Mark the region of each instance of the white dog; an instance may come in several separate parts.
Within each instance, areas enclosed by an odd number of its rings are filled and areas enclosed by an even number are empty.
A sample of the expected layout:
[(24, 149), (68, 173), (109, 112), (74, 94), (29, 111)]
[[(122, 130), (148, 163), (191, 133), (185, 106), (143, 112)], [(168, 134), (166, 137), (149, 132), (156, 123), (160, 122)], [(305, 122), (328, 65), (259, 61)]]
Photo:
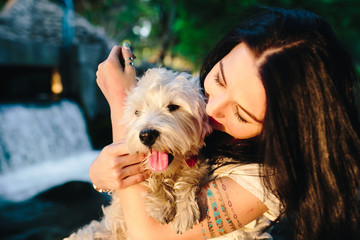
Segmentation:
[[(140, 153), (149, 155), (143, 164), (152, 171), (151, 177), (144, 182), (148, 190), (144, 197), (147, 213), (162, 224), (170, 223), (175, 232), (182, 233), (189, 229), (200, 220), (200, 212), (197, 200), (197, 196), (201, 186), (207, 182), (209, 168), (205, 161), (196, 160), (199, 150), (204, 144), (204, 137), (211, 132), (205, 109), (206, 104), (200, 90), (198, 80), (185, 73), (178, 73), (162, 68), (149, 69), (142, 78), (138, 80), (138, 85), (128, 93), (124, 118), (127, 124), (127, 133), (126, 140), (128, 148), (130, 154)], [(127, 239), (125, 223), (122, 214), (119, 200), (114, 193), (112, 203), (104, 209), (104, 216), (101, 222), (94, 221), (77, 232), (71, 235), (69, 239)]]

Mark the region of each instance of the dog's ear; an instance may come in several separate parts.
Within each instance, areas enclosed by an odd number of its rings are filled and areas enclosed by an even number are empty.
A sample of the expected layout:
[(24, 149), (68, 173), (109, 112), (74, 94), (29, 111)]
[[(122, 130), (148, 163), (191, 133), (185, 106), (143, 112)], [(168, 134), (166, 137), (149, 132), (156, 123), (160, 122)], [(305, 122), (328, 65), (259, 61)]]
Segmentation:
[(200, 88), (200, 80), (199, 76), (194, 76), (196, 77), (192, 77), (189, 79), (191, 83), (195, 85), (196, 87)]
[(189, 80), (192, 84), (198, 88), (200, 88), (201, 84), (200, 86), (200, 81), (199, 76), (192, 76), (191, 74), (184, 72), (182, 72), (177, 76), (182, 77), (183, 77)]

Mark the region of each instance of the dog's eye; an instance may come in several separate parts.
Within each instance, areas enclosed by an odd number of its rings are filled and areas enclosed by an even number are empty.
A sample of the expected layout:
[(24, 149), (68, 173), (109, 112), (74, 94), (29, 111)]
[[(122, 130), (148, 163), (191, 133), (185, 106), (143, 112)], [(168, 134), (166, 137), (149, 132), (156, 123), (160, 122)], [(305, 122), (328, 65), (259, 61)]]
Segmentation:
[(169, 111), (171, 112), (176, 111), (179, 107), (179, 105), (171, 104), (167, 106)]
[(137, 116), (141, 115), (140, 114), (140, 111), (139, 110), (135, 110), (135, 113), (133, 113)]

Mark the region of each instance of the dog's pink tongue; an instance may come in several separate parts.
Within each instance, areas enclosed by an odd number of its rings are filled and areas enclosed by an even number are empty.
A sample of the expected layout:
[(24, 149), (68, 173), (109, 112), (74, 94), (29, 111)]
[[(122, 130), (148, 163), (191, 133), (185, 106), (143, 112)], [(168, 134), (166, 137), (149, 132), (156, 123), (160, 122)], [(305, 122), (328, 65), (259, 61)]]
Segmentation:
[(150, 165), (151, 170), (155, 172), (159, 172), (164, 170), (167, 168), (168, 164), (168, 154), (163, 152), (156, 151), (152, 151), (152, 153), (148, 159), (149, 167)]

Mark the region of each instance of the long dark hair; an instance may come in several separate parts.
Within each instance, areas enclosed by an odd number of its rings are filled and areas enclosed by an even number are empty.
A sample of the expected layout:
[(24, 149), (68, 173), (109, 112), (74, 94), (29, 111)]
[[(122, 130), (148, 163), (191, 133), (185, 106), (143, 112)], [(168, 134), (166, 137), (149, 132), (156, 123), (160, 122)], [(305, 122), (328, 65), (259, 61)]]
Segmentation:
[(280, 199), (284, 206), (286, 215), (294, 222), (296, 239), (360, 239), (359, 189), (360, 185), (360, 136), (359, 117), (354, 98), (359, 94), (359, 78), (351, 59), (337, 39), (328, 23), (315, 14), (302, 10), (291, 10), (267, 8), (259, 14), (249, 19), (227, 34), (211, 52), (205, 60), (200, 75), (202, 83), (213, 66), (226, 55), (238, 44), (243, 42), (251, 49), (260, 64), (259, 72), (266, 91), (267, 107), (262, 132), (259, 137), (260, 147), (258, 154), (264, 185)]

